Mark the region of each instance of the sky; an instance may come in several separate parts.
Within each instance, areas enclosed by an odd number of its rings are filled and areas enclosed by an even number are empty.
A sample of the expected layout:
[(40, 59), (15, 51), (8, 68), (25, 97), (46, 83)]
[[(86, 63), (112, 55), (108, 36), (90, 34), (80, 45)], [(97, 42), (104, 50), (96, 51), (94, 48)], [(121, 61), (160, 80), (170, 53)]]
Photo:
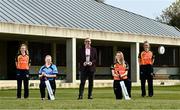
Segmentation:
[(131, 12), (147, 17), (153, 19), (157, 18), (156, 17), (161, 15), (162, 11), (163, 10), (168, 7), (174, 2), (177, 0), (105, 0), (105, 3), (119, 8), (124, 9)]

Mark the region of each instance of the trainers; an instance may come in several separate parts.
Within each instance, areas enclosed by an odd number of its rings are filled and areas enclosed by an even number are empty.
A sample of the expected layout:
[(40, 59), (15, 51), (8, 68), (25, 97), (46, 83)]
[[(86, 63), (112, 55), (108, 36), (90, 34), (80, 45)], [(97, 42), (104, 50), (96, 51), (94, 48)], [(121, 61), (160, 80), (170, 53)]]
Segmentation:
[(88, 96), (88, 99), (93, 99), (93, 97), (92, 96)]
[(82, 100), (83, 98), (84, 97), (80, 96), (79, 95), (78, 100)]

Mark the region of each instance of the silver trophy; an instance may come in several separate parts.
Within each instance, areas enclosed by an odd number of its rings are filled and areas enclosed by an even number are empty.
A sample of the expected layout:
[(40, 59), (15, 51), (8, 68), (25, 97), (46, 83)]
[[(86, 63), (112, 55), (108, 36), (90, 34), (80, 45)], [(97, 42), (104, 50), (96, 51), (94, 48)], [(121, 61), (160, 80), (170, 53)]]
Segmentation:
[(86, 65), (91, 65), (90, 59), (90, 55), (86, 55), (86, 63), (85, 61)]

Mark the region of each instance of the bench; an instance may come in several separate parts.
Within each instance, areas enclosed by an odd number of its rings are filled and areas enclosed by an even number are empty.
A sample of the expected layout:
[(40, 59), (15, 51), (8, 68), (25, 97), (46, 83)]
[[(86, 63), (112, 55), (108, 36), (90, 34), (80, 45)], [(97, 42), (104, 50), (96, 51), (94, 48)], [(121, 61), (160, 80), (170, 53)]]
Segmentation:
[(155, 75), (154, 79), (157, 80), (162, 80), (163, 79), (164, 80), (169, 79), (170, 75), (166, 74), (155, 74)]
[[(109, 79), (107, 80), (112, 79), (113, 79), (112, 75), (110, 74), (95, 74), (95, 79), (100, 79), (98, 80), (103, 79), (104, 80), (105, 79)], [(76, 75), (78, 76), (76, 76), (78, 80), (80, 79), (79, 76), (79, 74)]]
[(179, 81), (180, 77), (180, 74), (176, 74), (178, 75), (171, 75), (170, 74), (169, 79), (178, 79)]
[[(39, 78), (38, 74), (31, 74), (29, 75), (31, 80), (39, 80)], [(57, 74), (57, 78), (55, 79), (62, 80), (66, 79), (66, 75), (64, 74)]]
[(161, 79), (165, 80), (170, 79), (180, 79), (180, 74), (175, 75), (161, 74), (155, 74), (155, 75), (154, 79), (161, 80)]

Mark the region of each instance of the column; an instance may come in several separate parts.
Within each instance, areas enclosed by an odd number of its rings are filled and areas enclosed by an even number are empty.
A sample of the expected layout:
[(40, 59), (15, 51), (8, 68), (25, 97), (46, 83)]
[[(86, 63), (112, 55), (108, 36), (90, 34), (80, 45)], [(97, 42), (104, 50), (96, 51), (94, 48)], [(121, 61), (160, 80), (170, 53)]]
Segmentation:
[[(113, 47), (113, 57), (116, 55), (117, 50), (117, 46), (115, 44)], [(115, 59), (113, 59), (113, 60), (114, 60)]]
[(177, 49), (173, 48), (173, 66), (177, 65), (176, 64), (176, 50)]
[(139, 49), (139, 43), (133, 43), (129, 46), (131, 47), (130, 52), (131, 50), (130, 54), (131, 52), (131, 66), (130, 64), (131, 68), (131, 78), (132, 82), (136, 82), (140, 81), (139, 78), (139, 65), (138, 61)]
[(67, 77), (66, 75), (67, 82), (71, 83), (75, 83), (76, 81), (76, 38), (70, 38), (72, 39), (67, 39), (66, 42), (66, 56), (67, 54), (66, 59), (66, 63), (67, 73), (66, 72)]

